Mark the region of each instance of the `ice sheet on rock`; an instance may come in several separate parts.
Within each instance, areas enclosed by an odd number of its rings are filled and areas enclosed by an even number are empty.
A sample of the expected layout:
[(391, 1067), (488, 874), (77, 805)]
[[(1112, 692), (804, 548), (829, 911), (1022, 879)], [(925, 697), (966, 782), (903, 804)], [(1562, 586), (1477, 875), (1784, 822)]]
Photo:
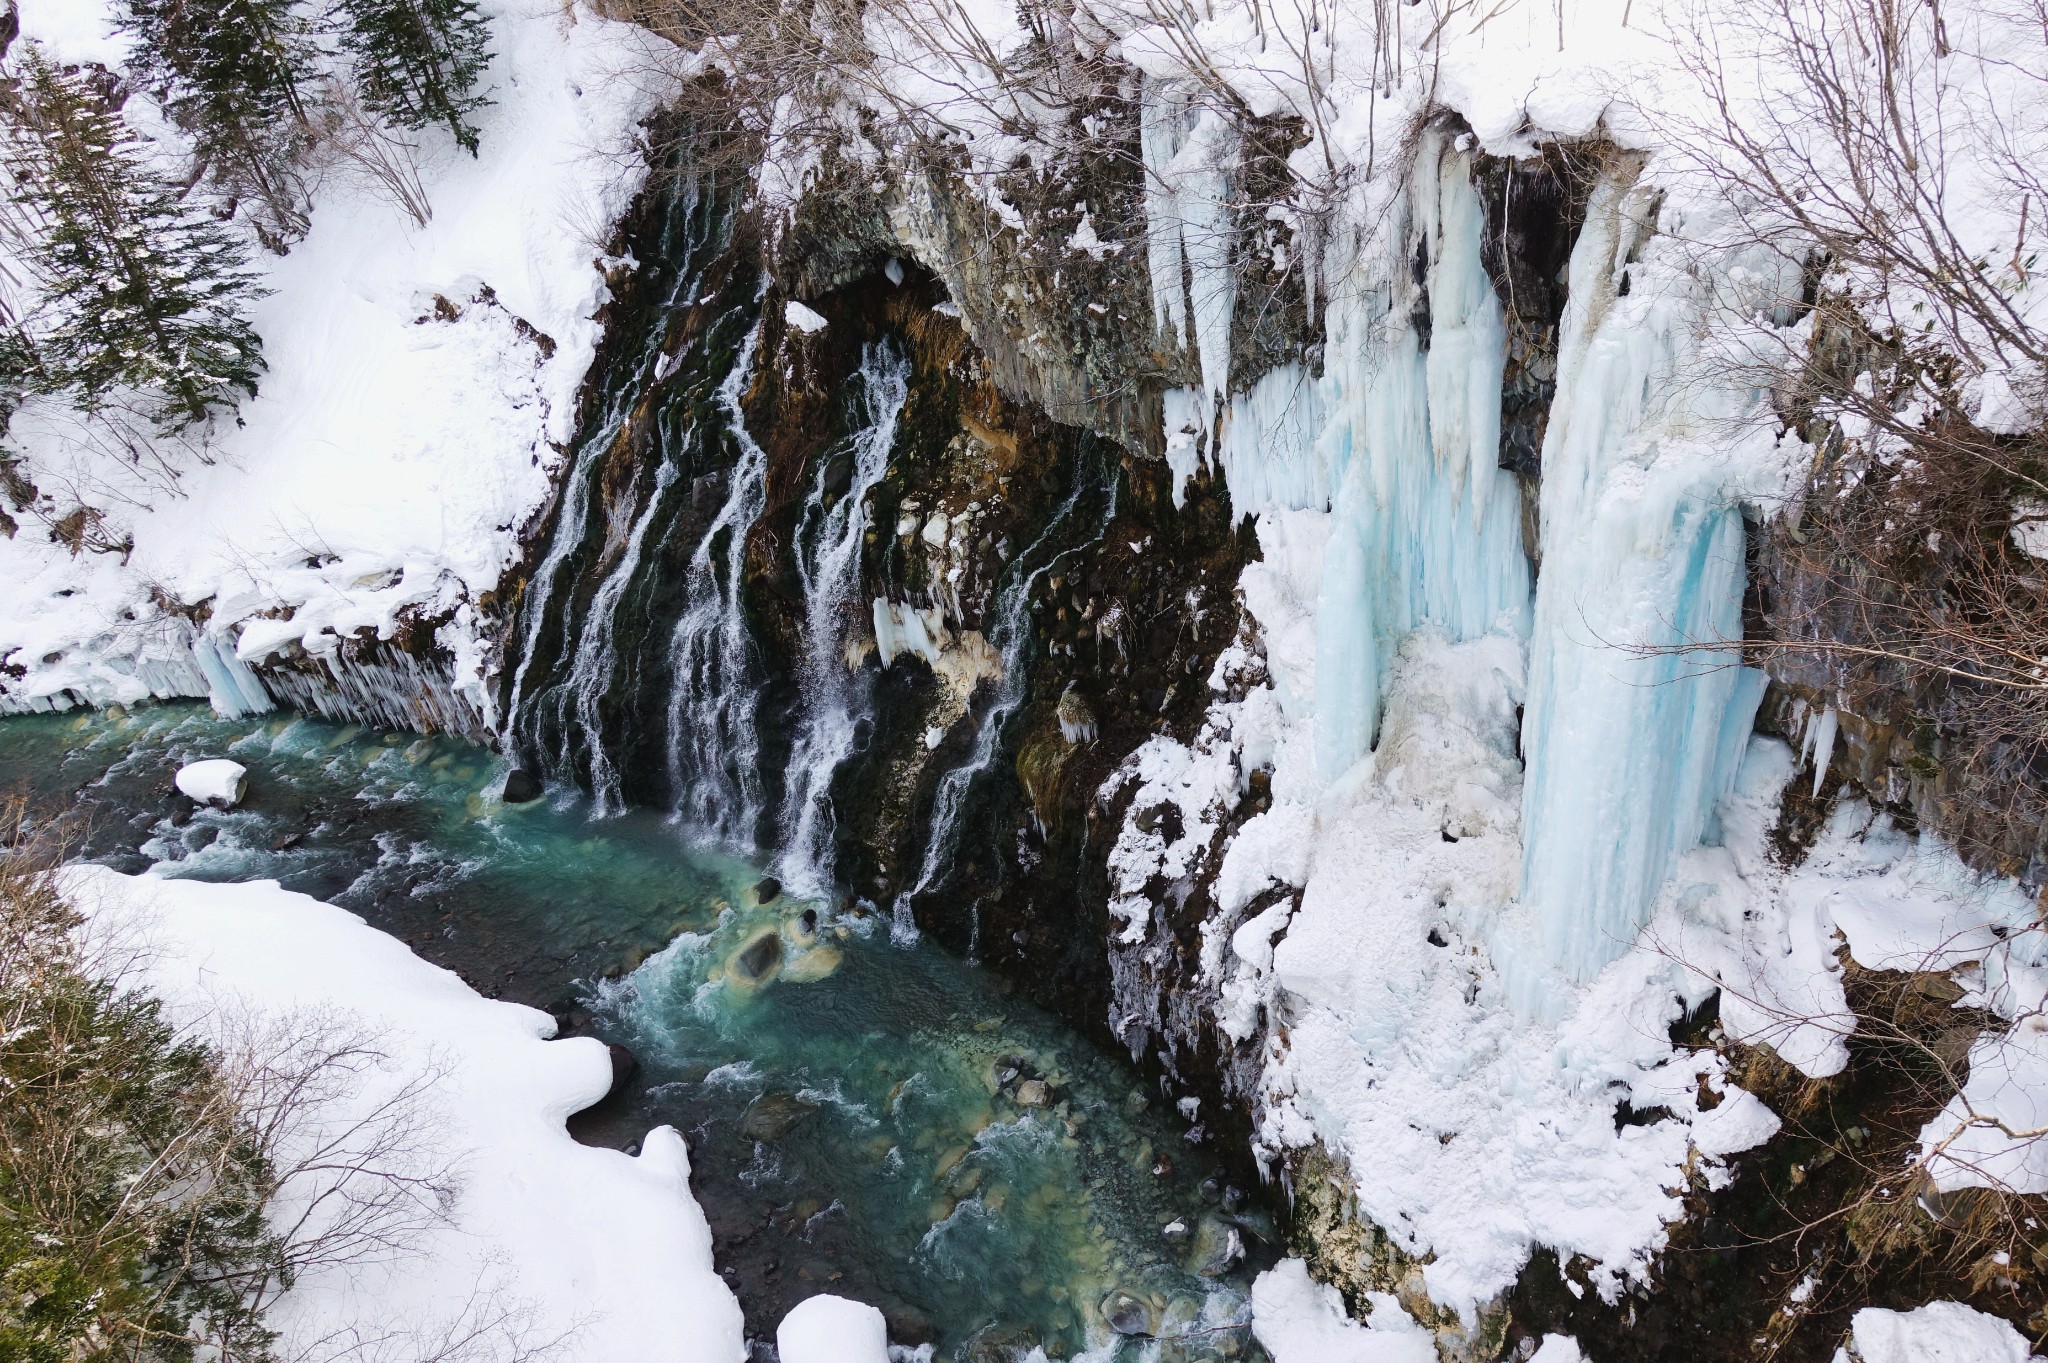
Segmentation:
[(785, 305), (785, 319), (788, 325), (805, 334), (814, 334), (825, 329), (828, 321), (813, 309), (798, 301), (790, 300)]

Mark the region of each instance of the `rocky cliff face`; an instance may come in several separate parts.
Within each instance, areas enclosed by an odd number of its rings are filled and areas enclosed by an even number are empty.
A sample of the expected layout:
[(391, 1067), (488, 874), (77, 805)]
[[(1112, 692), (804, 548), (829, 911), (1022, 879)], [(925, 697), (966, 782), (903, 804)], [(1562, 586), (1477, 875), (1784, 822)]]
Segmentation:
[[(1205, 358), (1191, 309), (1162, 329), (1144, 270), (1146, 223), (1138, 103), (1108, 79), (1070, 129), (1070, 156), (1015, 168), (992, 195), (946, 165), (824, 166), (791, 217), (765, 223), (740, 189), (671, 176), (629, 222), (606, 352), (587, 389), (584, 435), (504, 610), (503, 709), (510, 743), (530, 764), (612, 801), (668, 806), (697, 831), (774, 861), (784, 883), (931, 936), (1125, 1047), (1249, 1180), (1253, 1134), (1275, 1118), (1269, 1065), (1289, 1049), (1289, 1004), (1272, 986), (1271, 962), (1302, 902), (1301, 885), (1224, 886), (1228, 849), (1275, 804), (1275, 756), (1231, 732), (1230, 713), (1284, 688), (1302, 642), (1274, 637), (1247, 603), (1246, 573), (1265, 556), (1252, 507), (1273, 519), (1342, 502), (1326, 485), (1285, 491), (1244, 445), (1263, 429), (1262, 459), (1289, 439), (1252, 400), (1274, 375), (1307, 392), (1326, 356), (1290, 231), (1254, 209), (1281, 195), (1286, 127), (1240, 129), (1233, 275), (1243, 323), (1230, 329), (1226, 407), (1202, 401)], [(1547, 446), (1589, 213), (1605, 212), (1599, 298), (1580, 302), (1582, 330), (1623, 305), (1661, 211), (1611, 146), (1551, 143), (1518, 160), (1444, 151), (1444, 184), (1469, 184), (1479, 210), (1477, 258), (1502, 322), (1496, 466), (1520, 495), (1513, 580), (1542, 580)], [(1342, 1155), (1309, 1141), (1261, 1170), (1294, 1200), (1293, 1248), (1362, 1313), (1371, 1293), (1393, 1292), (1453, 1360), (1525, 1351), (1554, 1323), (1646, 1358), (1706, 1299), (1737, 1294), (1700, 1356), (1738, 1356), (1776, 1300), (1687, 1260), (1663, 1268), (1672, 1295), (1631, 1334), (1635, 1305), (1583, 1301), (1588, 1267), (1546, 1255), (1475, 1315), (1433, 1303), (1424, 1268), (1358, 1208)], [(1752, 593), (1742, 623), (1772, 672), (1757, 723), (1811, 749), (1822, 713), (1842, 742), (1822, 800), (1790, 801), (1776, 836), (1795, 861), (1847, 781), (1881, 807), (1938, 821), (1958, 769), (1941, 748), (1940, 699), (1867, 674), (1852, 713), (1841, 668), (1777, 647), (1819, 629), (1851, 642), (1854, 620), (1829, 616), (1830, 569), (1752, 507), (1747, 536)], [(1841, 1084), (1837, 1117), (1766, 1148), (1724, 1194), (1689, 1191), (1698, 1240), (1769, 1221), (1811, 1145), (1890, 1121), (1883, 1054)], [(1412, 228), (1412, 277), (1385, 282), (1383, 331), (1458, 354), (1475, 301), (1455, 299), (1448, 228), (1428, 217)], [(1774, 1059), (1718, 1040), (1696, 1015), (1672, 1043), (1771, 1087)], [(2040, 861), (2023, 816), (1987, 834), (1985, 863), (2014, 871)], [(1488, 759), (1521, 780), (1520, 681), (1502, 713), (1516, 748)], [(1215, 767), (1171, 795), (1148, 753)], [(1840, 1321), (1816, 1315), (1793, 1350), (1832, 1347)], [(1869, 1191), (1851, 1182), (1808, 1199), (1814, 1217)], [(1614, 1132), (1670, 1115), (1620, 1103)], [(1445, 817), (1446, 846), (1486, 829)], [(1778, 1096), (1802, 1112), (1818, 1100), (1795, 1083)], [(2006, 790), (2030, 789), (2031, 769), (2008, 763)], [(1465, 145), (1449, 118), (1431, 146)]]

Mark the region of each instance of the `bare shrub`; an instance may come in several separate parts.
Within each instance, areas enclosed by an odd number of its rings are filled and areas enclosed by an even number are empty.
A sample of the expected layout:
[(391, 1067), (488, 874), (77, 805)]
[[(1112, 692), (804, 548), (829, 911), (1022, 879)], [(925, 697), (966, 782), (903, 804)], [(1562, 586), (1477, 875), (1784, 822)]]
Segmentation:
[[(18, 798), (0, 806), (0, 1150), (0, 1354), (31, 1360), (215, 1358), (263, 1363), (276, 1357), (278, 1340), (266, 1323), (267, 1309), (301, 1277), (390, 1265), (417, 1251), (423, 1235), (448, 1223), (459, 1188), (454, 1156), (439, 1143), (433, 1094), (443, 1070), (401, 1066), (354, 1019), (335, 1013), (265, 1018), (231, 1006), (173, 1022), (140, 982), (153, 954), (145, 934), (85, 920), (64, 898), (56, 875), (63, 848), (39, 829)], [(343, 1329), (358, 1348), (324, 1356), (423, 1360), (539, 1358), (561, 1337), (541, 1338), (532, 1308), (481, 1284), (442, 1319)]]
[[(2048, 2), (2002, 0), (1958, 14), (1906, 0), (1745, 0), (1698, 11), (1679, 48), (1707, 112), (1666, 129), (1692, 172), (1715, 191), (1728, 219), (1711, 248), (1765, 246), (1787, 263), (1802, 292), (1775, 300), (1770, 328), (1736, 317), (1727, 322), (1761, 345), (1712, 375), (1712, 381), (1773, 392), (1780, 421), (1816, 451), (1803, 487), (1764, 534), (1761, 637), (1753, 628), (1742, 656), (1824, 696), (1823, 702), (1894, 727), (1921, 793), (1916, 803), (1979, 865), (2026, 871), (2048, 811), (2048, 574), (2020, 546), (2048, 498), (2048, 334), (2034, 305), (2036, 247), (2048, 186)], [(1734, 641), (1705, 641), (1732, 656)]]

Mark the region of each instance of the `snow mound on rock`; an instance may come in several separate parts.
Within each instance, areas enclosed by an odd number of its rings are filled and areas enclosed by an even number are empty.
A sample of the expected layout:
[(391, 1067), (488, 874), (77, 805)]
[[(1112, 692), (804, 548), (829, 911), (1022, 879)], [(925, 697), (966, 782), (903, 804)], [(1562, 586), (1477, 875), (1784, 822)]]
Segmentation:
[(888, 1363), (887, 1333), (884, 1315), (873, 1306), (834, 1295), (822, 1294), (809, 1297), (786, 1314), (778, 1329), (776, 1340), (780, 1363)]
[(1854, 1314), (1849, 1344), (1835, 1354), (1835, 1363), (2027, 1363), (2032, 1357), (2024, 1338), (2010, 1323), (1957, 1302), (1933, 1302), (1906, 1313), (1867, 1307)]
[(206, 759), (185, 765), (175, 775), (177, 790), (198, 803), (232, 808), (240, 802), (246, 792), (247, 770), (243, 765), (228, 759)]

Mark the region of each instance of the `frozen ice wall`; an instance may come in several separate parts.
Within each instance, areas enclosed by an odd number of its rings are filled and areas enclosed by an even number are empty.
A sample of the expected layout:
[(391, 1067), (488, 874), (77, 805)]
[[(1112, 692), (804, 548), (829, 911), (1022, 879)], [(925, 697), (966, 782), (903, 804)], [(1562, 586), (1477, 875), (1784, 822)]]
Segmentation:
[[(1419, 157), (1408, 193), (1386, 225), (1366, 239), (1333, 246), (1325, 371), (1318, 402), (1323, 418), (1315, 458), (1331, 490), (1333, 521), (1318, 612), (1317, 767), (1322, 780), (1334, 780), (1371, 750), (1388, 669), (1403, 636), (1426, 622), (1463, 641), (1496, 629), (1524, 632), (1531, 588), (1514, 477), (1496, 466), (1505, 347), (1503, 315), (1479, 255), (1484, 215), (1470, 179), (1470, 157), (1431, 138)], [(1298, 456), (1286, 453), (1259, 468), (1237, 453), (1245, 484), (1299, 497), (1315, 487)], [(1421, 280), (1408, 264), (1427, 252)], [(1258, 414), (1262, 395), (1255, 390), (1245, 408)], [(1262, 414), (1260, 424), (1284, 430), (1286, 425)]]
[(1540, 581), (1524, 551), (1522, 487), (1498, 465), (1505, 338), (1503, 311), (1480, 253), (1486, 217), (1472, 181), (1472, 154), (1431, 135), (1389, 211), (1329, 246), (1324, 374), (1283, 365), (1225, 404), (1215, 432), (1200, 431), (1201, 394), (1182, 391), (1168, 416), (1188, 469), (1211, 436), (1238, 514), (1322, 513), (1328, 532), (1314, 617), (1313, 782), (1334, 784), (1374, 749), (1391, 665), (1404, 639), (1426, 624), (1459, 643), (1497, 632), (1531, 641), (1520, 893), (1499, 911), (1492, 953), (1524, 1015), (1556, 1017), (1570, 986), (1584, 983), (1633, 942), (1676, 859), (1713, 834), (1712, 809), (1731, 781), (1763, 684), (1723, 652), (1685, 647), (1740, 637), (1744, 577), (1742, 500), (1757, 500), (1777, 463), (1770, 439), (1737, 436), (1758, 396), (1717, 380), (1697, 363), (1709, 313), (1737, 281), (1765, 274), (1688, 251), (1661, 196), (1636, 185), (1637, 162), (1622, 162), (1601, 181), (1571, 263), (1557, 390), (1542, 460)]
[(1653, 237), (1662, 203), (1624, 163), (1598, 183), (1569, 266), (1569, 299), (1562, 329), (1557, 392), (1544, 442), (1541, 488), (1542, 552), (1525, 723), (1524, 863), (1519, 912), (1495, 938), (1493, 955), (1521, 1009), (1546, 1016), (1562, 1010), (1561, 984), (1583, 984), (1631, 945), (1676, 860), (1710, 834), (1713, 805), (1729, 788), (1762, 691), (1762, 674), (1738, 667), (1726, 652), (1684, 651), (1683, 645), (1740, 638), (1744, 564), (1744, 458), (1728, 437), (1752, 396), (1705, 378), (1696, 366), (1708, 272), (1688, 267), (1674, 235)]
[(1229, 380), (1229, 341), (1235, 301), (1235, 276), (1232, 266), (1230, 175), (1237, 153), (1236, 127), (1224, 111), (1210, 107), (1192, 80), (1147, 77), (1144, 83), (1141, 134), (1148, 233), (1148, 259), (1156, 327), (1184, 345), (1191, 323), (1205, 388), (1212, 399), (1224, 396)]

